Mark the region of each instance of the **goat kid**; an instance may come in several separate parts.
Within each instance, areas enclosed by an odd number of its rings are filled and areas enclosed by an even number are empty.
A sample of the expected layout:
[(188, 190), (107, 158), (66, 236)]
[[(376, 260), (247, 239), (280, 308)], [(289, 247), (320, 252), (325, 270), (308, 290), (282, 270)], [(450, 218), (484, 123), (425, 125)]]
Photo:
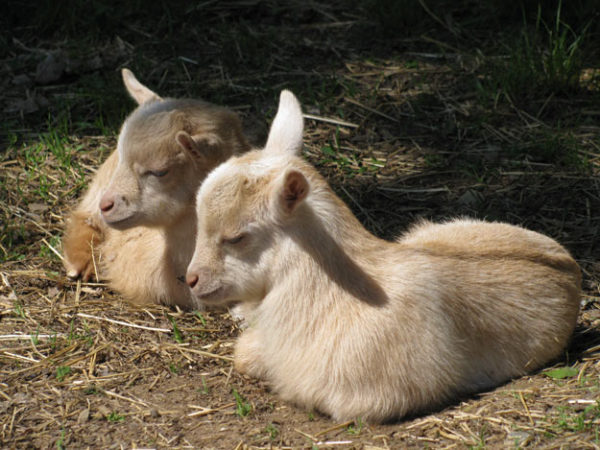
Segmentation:
[(123, 69), (122, 74), (124, 83), (129, 93), (139, 105), (126, 119), (121, 129), (116, 149), (98, 170), (86, 194), (69, 218), (63, 242), (64, 262), (68, 277), (89, 279), (95, 271), (126, 298), (134, 302), (174, 304), (187, 308), (193, 306), (192, 297), (183, 277), (193, 252), (193, 240), (197, 228), (194, 208), (195, 195), (199, 186), (209, 171), (232, 155), (249, 149), (237, 115), (227, 109), (196, 100), (164, 99), (140, 83), (129, 70)]
[(574, 328), (580, 303), (580, 269), (567, 251), (552, 239), (516, 226), (472, 220), (455, 220), (441, 224), (421, 222), (395, 242), (383, 241), (368, 233), (313, 167), (297, 156), (302, 147), (303, 121), (300, 107), (294, 95), (284, 90), (265, 148), (229, 160), (208, 175), (197, 196), (198, 229), (196, 247), (186, 279), (197, 299), (211, 306), (241, 299), (249, 326), (235, 344), (235, 367), (242, 373), (267, 380), (283, 399), (326, 413), (338, 421), (359, 418), (372, 422), (383, 422), (426, 411), (457, 400), (459, 396), (485, 390), (532, 371), (560, 356)]

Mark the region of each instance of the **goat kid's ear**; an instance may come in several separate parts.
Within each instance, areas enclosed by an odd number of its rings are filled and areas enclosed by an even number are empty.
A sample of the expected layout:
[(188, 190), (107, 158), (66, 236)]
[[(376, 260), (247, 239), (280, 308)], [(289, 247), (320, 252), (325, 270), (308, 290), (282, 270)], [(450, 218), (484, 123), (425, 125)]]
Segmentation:
[(275, 154), (282, 154), (295, 155), (299, 154), (303, 143), (303, 117), (301, 107), (294, 94), (287, 90), (283, 90), (280, 95), (280, 99), (277, 113), (271, 126), (265, 149), (265, 151)]
[(217, 147), (221, 144), (221, 140), (215, 134), (209, 133), (205, 133), (192, 136), (188, 133), (184, 131), (179, 131), (176, 135), (176, 140), (180, 147), (181, 147), (194, 159), (204, 159), (208, 157), (211, 150)]
[(310, 186), (308, 181), (304, 175), (299, 171), (294, 169), (288, 169), (281, 178), (277, 189), (276, 198), (278, 209), (286, 215), (292, 214), (307, 196), (310, 190)]
[(138, 81), (134, 74), (128, 69), (124, 68), (122, 71), (122, 76), (124, 84), (127, 90), (133, 99), (140, 105), (149, 101), (162, 100), (160, 96), (148, 88)]

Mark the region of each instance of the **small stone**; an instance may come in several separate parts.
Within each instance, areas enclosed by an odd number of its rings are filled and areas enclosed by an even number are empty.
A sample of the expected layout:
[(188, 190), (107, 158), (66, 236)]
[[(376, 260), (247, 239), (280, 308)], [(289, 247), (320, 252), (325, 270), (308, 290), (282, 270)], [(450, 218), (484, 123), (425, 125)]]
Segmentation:
[(102, 405), (100, 407), (99, 405), (97, 412), (94, 414), (94, 418), (99, 419), (104, 419), (111, 414), (111, 410), (106, 407), (107, 406)]
[(82, 424), (88, 421), (90, 417), (90, 410), (87, 408), (80, 412), (77, 419), (77, 423)]
[(9, 103), (4, 110), (5, 113), (18, 113), (16, 112), (27, 114), (35, 112), (39, 110), (39, 107), (34, 98), (30, 97), (24, 99), (16, 100)]
[(32, 202), (27, 205), (27, 209), (28, 208), (30, 212), (36, 213), (48, 211), (49, 207), (47, 204), (42, 203), (38, 203)]
[(459, 197), (458, 202), (464, 205), (469, 206), (474, 206), (480, 203), (481, 203), (481, 194), (475, 191), (471, 190), (467, 190), (464, 194)]
[(29, 76), (25, 74), (20, 74), (22, 75), (17, 75), (13, 77), (12, 82), (14, 85), (21, 86), (26, 86), (31, 85), (32, 81), (30, 77)]
[(526, 446), (532, 438), (532, 434), (524, 431), (511, 431), (507, 436), (505, 442), (505, 447), (510, 448), (520, 448)]
[(97, 70), (103, 68), (104, 64), (102, 58), (98, 55), (96, 55), (88, 60), (86, 65), (89, 70)]
[(48, 54), (44, 60), (39, 63), (36, 69), (35, 82), (44, 85), (58, 81), (62, 76), (66, 68), (66, 61), (62, 52), (54, 52)]

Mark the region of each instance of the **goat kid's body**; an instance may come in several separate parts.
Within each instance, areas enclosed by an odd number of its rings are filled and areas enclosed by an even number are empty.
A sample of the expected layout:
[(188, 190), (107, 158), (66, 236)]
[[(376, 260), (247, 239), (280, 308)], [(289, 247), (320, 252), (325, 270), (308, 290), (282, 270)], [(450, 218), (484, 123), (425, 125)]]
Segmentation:
[(183, 277), (193, 252), (193, 244), (196, 231), (195, 196), (198, 187), (209, 171), (230, 156), (248, 149), (239, 120), (234, 113), (226, 109), (196, 100), (162, 99), (137, 81), (130, 72), (124, 70), (123, 76), (127, 88), (140, 105), (126, 120), (121, 131), (117, 148), (98, 170), (87, 193), (69, 218), (63, 242), (66, 269), (69, 276), (88, 278), (95, 272), (113, 288), (129, 300), (140, 303), (176, 304), (185, 308), (194, 307), (193, 299)]
[(111, 228), (104, 223), (98, 205), (105, 188), (109, 184), (118, 160), (118, 152), (113, 152), (97, 171), (88, 191), (76, 209), (71, 213), (63, 243), (63, 251), (66, 258), (65, 265), (69, 272), (71, 259), (78, 260), (78, 253), (82, 253), (79, 260), (89, 259), (90, 276), (96, 272), (100, 279), (107, 280), (111, 288), (120, 293), (128, 300), (138, 303), (156, 303), (191, 308), (194, 304), (188, 287), (181, 281), (193, 252), (192, 242), (196, 231), (195, 213), (192, 206), (189, 212), (177, 223), (168, 228), (140, 226), (121, 230)]
[(197, 200), (198, 224), (196, 247), (185, 278), (198, 300), (215, 305), (241, 299), (249, 328), (240, 336), (235, 349), (235, 367), (241, 372), (267, 380), (284, 399), (327, 413), (337, 420), (360, 418), (377, 423), (425, 411), (474, 392), (486, 389), (534, 370), (560, 356), (574, 328), (579, 308), (580, 274), (578, 266), (565, 249), (548, 237), (512, 225), (459, 219), (445, 224), (421, 223), (395, 242), (382, 241), (366, 231), (313, 167), (297, 156), (302, 146), (302, 112), (294, 95), (284, 91), (264, 150), (254, 151), (227, 161), (212, 172), (200, 188)]
[[(240, 339), (236, 351), (237, 367), (243, 372), (268, 380), (283, 398), (308, 408), (315, 408), (339, 420), (358, 418), (379, 422), (434, 408), (461, 395), (487, 389), (536, 369), (560, 355), (573, 330), (579, 306), (579, 272), (576, 264), (564, 249), (547, 237), (511, 225), (462, 220), (441, 224), (422, 223), (395, 243), (379, 240), (364, 230), (344, 205), (326, 189), (309, 197), (306, 207), (313, 211), (285, 232), (284, 244), (274, 265), (268, 293), (248, 317), (251, 327)], [(330, 218), (332, 209), (336, 221), (321, 222), (317, 217)], [(320, 211), (319, 204), (328, 204), (328, 212)]]

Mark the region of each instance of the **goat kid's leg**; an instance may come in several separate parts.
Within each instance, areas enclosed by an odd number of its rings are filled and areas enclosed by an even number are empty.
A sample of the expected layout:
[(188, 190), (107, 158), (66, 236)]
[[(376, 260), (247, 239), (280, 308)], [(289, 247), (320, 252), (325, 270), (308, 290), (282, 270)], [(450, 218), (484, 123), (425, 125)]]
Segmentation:
[(258, 332), (252, 328), (247, 328), (238, 339), (235, 347), (234, 358), (234, 365), (236, 370), (241, 373), (256, 378), (264, 378), (265, 370), (261, 360), (261, 346)]
[(101, 229), (93, 223), (92, 218), (85, 213), (80, 211), (75, 211), (71, 215), (68, 221), (66, 231), (62, 242), (64, 262), (68, 277), (75, 279), (81, 277), (84, 281), (88, 281), (95, 272), (94, 265), (94, 251), (103, 240), (103, 234)]

